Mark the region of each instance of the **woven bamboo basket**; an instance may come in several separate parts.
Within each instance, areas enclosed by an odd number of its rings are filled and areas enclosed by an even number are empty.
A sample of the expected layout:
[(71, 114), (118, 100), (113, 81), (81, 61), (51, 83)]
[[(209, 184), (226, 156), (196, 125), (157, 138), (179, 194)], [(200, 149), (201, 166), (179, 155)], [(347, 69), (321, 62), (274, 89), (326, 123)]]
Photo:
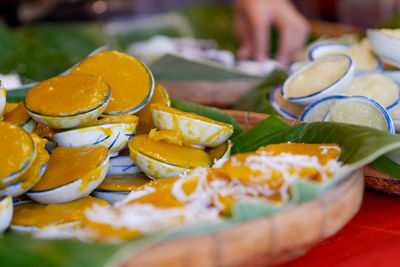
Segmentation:
[[(246, 222), (227, 230), (210, 234), (184, 239), (179, 239), (160, 243), (130, 256), (124, 261), (123, 266), (197, 266), (201, 267), (216, 266), (261, 266), (278, 264), (305, 254), (310, 248), (339, 231), (357, 212), (361, 204), (364, 188), (363, 174), (362, 170), (358, 170), (346, 180), (315, 199), (303, 203), (292, 209)], [(236, 111), (230, 111), (230, 113), (244, 129), (251, 127), (269, 115)]]

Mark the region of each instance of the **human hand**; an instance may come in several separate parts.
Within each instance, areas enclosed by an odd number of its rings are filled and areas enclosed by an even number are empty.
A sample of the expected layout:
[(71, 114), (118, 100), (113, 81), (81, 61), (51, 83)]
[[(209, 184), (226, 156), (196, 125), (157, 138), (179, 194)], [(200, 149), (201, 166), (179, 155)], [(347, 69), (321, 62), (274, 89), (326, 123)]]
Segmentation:
[(279, 32), (279, 48), (277, 54), (277, 60), (282, 64), (287, 65), (292, 55), (304, 45), (309, 31), (309, 26), (306, 20), (297, 10), (289, 0), (235, 0), (234, 5), (234, 30), (240, 42), (240, 46), (237, 54), (240, 59), (246, 59), (253, 55), (257, 61), (262, 61), (266, 59), (270, 49), (270, 30), (272, 25), (276, 26)]

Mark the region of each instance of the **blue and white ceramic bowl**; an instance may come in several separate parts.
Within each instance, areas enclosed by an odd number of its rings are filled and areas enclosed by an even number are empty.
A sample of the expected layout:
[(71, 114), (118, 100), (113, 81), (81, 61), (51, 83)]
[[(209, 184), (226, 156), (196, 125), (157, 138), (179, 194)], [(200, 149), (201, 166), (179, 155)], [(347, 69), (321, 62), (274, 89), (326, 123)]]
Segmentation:
[[(107, 157), (97, 167), (90, 171), (83, 177), (64, 185), (54, 188), (46, 190), (40, 191), (28, 191), (27, 194), (30, 198), (42, 204), (63, 203), (69, 202), (86, 196), (88, 195), (100, 185), (104, 179), (107, 173), (110, 158), (108, 154)], [(86, 179), (90, 182), (85, 183)]]
[(387, 76), (397, 83), (400, 84), (400, 69), (398, 70), (387, 69), (383, 69), (382, 71), (382, 75), (383, 74)]
[[(348, 44), (332, 43), (328, 43), (324, 44), (321, 44), (314, 47), (309, 51), (309, 59), (312, 61), (331, 55), (338, 54), (345, 54), (350, 56), (352, 50), (356, 48)], [(361, 65), (365, 68), (366, 63), (365, 59), (357, 57), (353, 58), (355, 65), (355, 69), (356, 75), (362, 75), (368, 73), (381, 71), (383, 67), (382, 62), (375, 56), (371, 55), (370, 58), (375, 60), (372, 62), (367, 62), (371, 64), (371, 67), (366, 69), (359, 69)]]
[(162, 178), (179, 176), (179, 175), (190, 172), (193, 168), (187, 168), (170, 164), (157, 160), (146, 155), (133, 148), (130, 148), (131, 156), (139, 169), (146, 175), (152, 179), (158, 179)]
[(26, 132), (24, 133), (28, 136), (32, 143), (33, 148), (32, 152), (24, 161), (19, 171), (12, 173), (6, 177), (0, 177), (0, 183), (1, 187), (4, 187), (18, 182), (22, 175), (24, 175), (28, 170), (33, 163), (36, 157), (37, 153), (37, 147), (31, 136)]
[(282, 116), (289, 119), (295, 120), (299, 120), (300, 115), (301, 115), (304, 110), (304, 107), (292, 103), (283, 98), (281, 92), (281, 85), (279, 85), (272, 89), (272, 90), (269, 95), (269, 100), (274, 109)]
[[(350, 84), (354, 76), (354, 63), (352, 59), (348, 56), (344, 55), (334, 55), (322, 58), (311, 62), (302, 67), (294, 73), (285, 81), (281, 90), (283, 98), (284, 98), (293, 103), (298, 105), (305, 106), (309, 105), (316, 101), (328, 96), (342, 93)], [(288, 95), (288, 89), (291, 84), (295, 78), (300, 75), (303, 75), (305, 71), (324, 61), (332, 60), (333, 59), (345, 59), (348, 63), (345, 70), (342, 76), (337, 78), (335, 82), (326, 87), (319, 90), (311, 94), (297, 97), (292, 97)], [(330, 70), (326, 70), (327, 74)]]
[(0, 189), (0, 197), (3, 196), (10, 196), (14, 197), (19, 196), (25, 193), (29, 190), (39, 181), (45, 170), (47, 166), (47, 162), (46, 161), (39, 169), (37, 173), (33, 175), (28, 177), (25, 179), (13, 184), (7, 186), (7, 187)]
[(158, 129), (175, 130), (181, 132), (185, 140), (190, 146), (199, 148), (210, 147), (214, 147), (226, 142), (233, 132), (233, 126), (228, 124), (216, 123), (212, 122), (209, 120), (203, 120), (199, 117), (193, 117), (185, 113), (175, 113), (173, 108), (163, 109), (157, 109), (162, 105), (157, 105), (151, 107), (153, 120), (155, 125)]
[(330, 108), (335, 104), (337, 100), (342, 99), (348, 98), (350, 96), (342, 95), (333, 95), (321, 99), (317, 101), (306, 107), (300, 118), (301, 121), (308, 122), (314, 122), (323, 121)]
[(110, 161), (108, 169), (107, 175), (126, 174), (136, 174), (141, 173), (141, 172), (129, 155), (121, 155), (123, 156), (118, 156), (110, 158)]
[(0, 233), (3, 233), (9, 226), (11, 222), (12, 218), (13, 211), (13, 207), (12, 198), (9, 196), (0, 200)]
[(111, 97), (111, 89), (106, 97), (99, 105), (99, 106), (87, 112), (75, 114), (75, 115), (56, 116), (46, 115), (38, 113), (32, 111), (27, 108), (24, 99), (24, 106), (27, 111), (34, 120), (52, 128), (59, 129), (68, 129), (80, 126), (90, 122), (94, 120), (100, 116), (104, 112)]
[(75, 129), (71, 129), (58, 132), (52, 135), (52, 139), (58, 146), (67, 147), (77, 147), (85, 145), (102, 145), (108, 148), (111, 156), (116, 156), (120, 151), (126, 147), (129, 140), (134, 134), (136, 129), (137, 124), (131, 123), (108, 123), (97, 125), (84, 127)]
[[(392, 134), (395, 134), (395, 130), (393, 122), (387, 110), (383, 107), (377, 102), (369, 98), (361, 96), (349, 96), (349, 97), (339, 100), (333, 105), (337, 105), (339, 103), (345, 107), (347, 106), (349, 107), (354, 106), (357, 101), (368, 104), (369, 108), (375, 109), (381, 116), (382, 121), (384, 121), (385, 125), (384, 130)], [(324, 121), (332, 121), (332, 110), (334, 106), (332, 106), (329, 112), (325, 116)], [(351, 116), (346, 116), (346, 121), (335, 121), (340, 122), (349, 123)], [(354, 118), (353, 120), (354, 124), (360, 125), (364, 125)], [(364, 116), (369, 116), (368, 119), (372, 119), (370, 114), (366, 115), (362, 110), (360, 113), (364, 113)], [(356, 118), (356, 113), (353, 117)]]
[[(93, 191), (92, 195), (98, 198), (100, 198), (106, 201), (111, 205), (122, 200), (128, 196), (134, 189), (147, 183), (151, 181), (149, 178), (142, 173), (138, 173), (136, 174), (126, 175), (107, 176), (104, 180), (104, 182), (107, 182), (107, 179), (113, 179), (115, 182), (128, 183), (128, 187), (132, 190), (127, 190), (125, 185), (121, 183), (122, 189), (117, 189), (117, 186), (113, 191), (109, 188), (100, 186)], [(116, 177), (119, 180), (115, 180)]]

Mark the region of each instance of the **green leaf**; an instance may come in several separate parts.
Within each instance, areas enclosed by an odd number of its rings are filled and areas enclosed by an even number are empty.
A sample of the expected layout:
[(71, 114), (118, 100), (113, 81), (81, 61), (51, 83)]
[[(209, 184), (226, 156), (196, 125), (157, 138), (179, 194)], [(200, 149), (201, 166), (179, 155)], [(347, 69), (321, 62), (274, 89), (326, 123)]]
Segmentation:
[(234, 129), (232, 136), (232, 138), (239, 134), (243, 131), (236, 121), (226, 112), (217, 108), (209, 107), (193, 103), (177, 99), (171, 98), (171, 106), (182, 111), (187, 112), (191, 112), (220, 122), (227, 123), (233, 125)]
[(262, 77), (249, 75), (225, 67), (219, 64), (211, 62), (201, 61), (188, 59), (178, 55), (167, 54), (155, 62), (150, 67), (156, 79), (179, 80), (227, 80), (250, 79), (262, 79)]
[(13, 103), (22, 102), (25, 97), (26, 93), (34, 86), (28, 85), (17, 89), (7, 91), (6, 94), (7, 102)]
[(234, 107), (235, 110), (249, 111), (267, 114), (280, 115), (272, 106), (269, 101), (269, 94), (272, 89), (276, 86), (284, 82), (287, 77), (286, 72), (278, 70), (274, 70), (264, 81), (264, 82), (249, 91), (242, 96)]
[(393, 161), (386, 156), (381, 156), (369, 164), (370, 165), (376, 169), (396, 179), (400, 179), (400, 165), (397, 163)]
[(249, 152), (254, 151), (260, 147), (259, 143), (264, 143), (265, 139), (272, 133), (289, 127), (288, 123), (275, 116), (272, 116), (255, 125), (255, 126), (231, 139), (234, 145), (231, 152), (232, 154)]
[(109, 259), (119, 248), (118, 246), (100, 244), (86, 243), (69, 240), (45, 240), (33, 239), (26, 236), (11, 234), (7, 233), (0, 240), (0, 261), (2, 266), (63, 266), (67, 267), (71, 266), (103, 266)]

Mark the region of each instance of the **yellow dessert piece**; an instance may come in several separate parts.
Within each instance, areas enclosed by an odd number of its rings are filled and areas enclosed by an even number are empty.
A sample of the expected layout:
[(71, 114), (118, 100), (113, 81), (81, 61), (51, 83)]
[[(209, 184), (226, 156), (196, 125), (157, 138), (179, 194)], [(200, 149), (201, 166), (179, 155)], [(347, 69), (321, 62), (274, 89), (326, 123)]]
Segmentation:
[(103, 101), (107, 98), (110, 88), (101, 78), (90, 75), (68, 75), (64, 76), (58, 76), (42, 82), (30, 89), (25, 98), (25, 104), (28, 109), (34, 112), (44, 115), (57, 116), (74, 115), (80, 113), (87, 112), (100, 106)]
[(350, 61), (345, 57), (332, 57), (328, 58), (322, 59), (309, 68), (295, 76), (287, 87), (285, 94), (285, 98), (296, 98), (311, 95), (320, 91), (328, 87), (334, 83), (338, 80), (345, 74), (348, 69), (350, 65)]
[(41, 168), (49, 159), (49, 154), (45, 148), (45, 146), (48, 142), (47, 139), (41, 138), (37, 135), (33, 133), (30, 133), (31, 136), (35, 143), (36, 143), (37, 153), (36, 157), (34, 161), (27, 171), (21, 177), (22, 184), (20, 188), (25, 189), (31, 188), (33, 185), (37, 184), (41, 177), (39, 174)]
[(221, 158), (222, 158), (228, 148), (228, 143), (226, 142), (216, 147), (212, 148), (207, 148), (206, 151), (209, 155), (211, 159), (212, 162)]
[(79, 127), (79, 128), (83, 127), (99, 125), (111, 123), (116, 123), (133, 124), (137, 125), (139, 123), (139, 119), (137, 116), (129, 114), (123, 114), (125, 115), (108, 116), (91, 122)]
[(332, 143), (322, 144), (314, 144), (292, 143), (283, 143), (279, 144), (272, 144), (258, 148), (257, 152), (268, 152), (274, 154), (272, 155), (277, 155), (283, 153), (287, 153), (297, 155), (301, 155), (316, 156), (321, 164), (325, 164), (329, 161), (333, 159), (338, 160), (341, 151), (340, 147), (336, 144)]
[(152, 81), (151, 76), (144, 64), (137, 59), (129, 55), (116, 51), (104, 51), (87, 58), (71, 70), (71, 74), (92, 74), (100, 77), (110, 85), (112, 93), (110, 101), (104, 113), (122, 113), (136, 107), (145, 101), (152, 89)]
[(150, 182), (151, 181), (148, 177), (143, 174), (139, 173), (140, 174), (130, 174), (112, 175), (106, 176), (104, 180), (97, 188), (98, 189), (112, 191), (131, 191), (136, 189), (145, 184)]
[(153, 96), (143, 109), (142, 109), (138, 112), (136, 114), (140, 119), (140, 124), (138, 125), (136, 133), (139, 134), (143, 134), (147, 133), (153, 128), (155, 128), (153, 121), (151, 109), (151, 105), (155, 104), (159, 104), (163, 105), (168, 106), (170, 105), (170, 101), (168, 93), (166, 91), (162, 85), (158, 84), (156, 84), (154, 88)]
[(16, 172), (20, 171), (22, 167), (26, 164), (34, 154), (35, 150), (35, 145), (28, 133), (19, 127), (7, 122), (0, 122), (0, 165), (0, 179), (8, 176)]
[(23, 105), (23, 101), (18, 103), (8, 103), (7, 102), (5, 111), (3, 115), (4, 116), (4, 120), (16, 125), (20, 125), (24, 123), (30, 119), (30, 116), (26, 111)]
[(162, 130), (152, 129), (149, 133), (149, 138), (155, 141), (162, 141), (166, 142), (170, 144), (174, 144), (176, 145), (183, 146), (183, 136), (181, 132), (180, 131), (170, 130)]
[(130, 140), (129, 144), (129, 148), (136, 150), (154, 159), (167, 163), (178, 166), (191, 168), (207, 166), (211, 166), (211, 161), (209, 155), (203, 150), (186, 146), (181, 146), (161, 141), (156, 141), (148, 137), (148, 135), (137, 135)]
[(58, 147), (54, 149), (50, 157), (47, 168), (38, 184), (37, 184), (30, 190), (35, 191), (41, 191), (55, 188), (72, 182), (78, 179), (82, 179), (82, 189), (84, 189), (87, 184), (98, 177), (96, 172), (98, 167), (104, 162), (108, 155), (108, 149), (101, 145), (95, 145), (93, 146), (69, 147)]
[(162, 111), (165, 112), (183, 117), (199, 120), (222, 126), (229, 128), (233, 130), (233, 126), (231, 124), (219, 122), (220, 121), (213, 120), (209, 118), (195, 114), (196, 113), (184, 112), (174, 108), (159, 104), (153, 104), (151, 107), (152, 112), (156, 110)]
[(14, 206), (14, 213), (11, 224), (13, 225), (42, 227), (71, 222), (79, 222), (83, 220), (85, 211), (91, 208), (95, 204), (105, 206), (110, 206), (107, 202), (101, 199), (89, 196), (67, 203), (61, 204), (52, 204), (46, 205), (33, 202), (20, 204)]

